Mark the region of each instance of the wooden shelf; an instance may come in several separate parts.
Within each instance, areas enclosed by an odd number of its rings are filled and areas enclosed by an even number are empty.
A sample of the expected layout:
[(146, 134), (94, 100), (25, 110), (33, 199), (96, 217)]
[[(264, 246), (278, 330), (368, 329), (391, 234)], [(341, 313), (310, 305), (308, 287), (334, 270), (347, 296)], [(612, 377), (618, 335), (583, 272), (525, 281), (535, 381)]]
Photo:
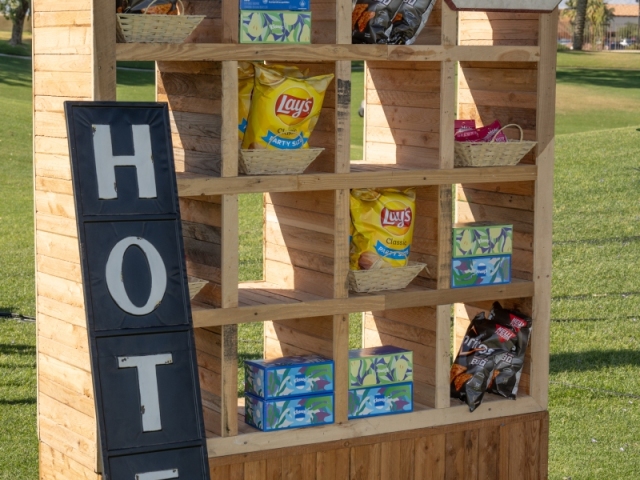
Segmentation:
[(257, 60), (303, 62), (318, 61), (388, 61), (423, 61), (432, 62), (481, 61), (538, 62), (540, 57), (539, 47), (519, 46), (404, 46), (332, 44), (292, 45), (250, 45), (236, 44), (231, 47), (227, 44), (145, 44), (129, 43), (116, 45), (116, 59), (123, 61), (248, 61)]
[(178, 174), (178, 188), (180, 197), (191, 197), (232, 194), (271, 192), (295, 192), (358, 188), (443, 185), (466, 183), (495, 183), (533, 181), (537, 180), (537, 167), (533, 165), (520, 165), (512, 167), (459, 168), (451, 169), (410, 169), (380, 165), (354, 166), (352, 173), (313, 173), (297, 175), (218, 177), (194, 174)]
[[(229, 438), (211, 437), (207, 439), (208, 453), (210, 458), (232, 455), (244, 454), (266, 450), (330, 442), (342, 442), (348, 444), (347, 440), (375, 435), (448, 425), (452, 425), (475, 421), (486, 420), (502, 417), (540, 412), (544, 410), (531, 396), (522, 395), (515, 401), (488, 394), (486, 400), (473, 412), (469, 412), (467, 405), (460, 404), (444, 409), (435, 409), (424, 407), (411, 413), (387, 416), (371, 417), (366, 419), (354, 420), (341, 424), (268, 432), (258, 431), (248, 426), (237, 436)], [(239, 407), (238, 418), (239, 425), (244, 423), (243, 411)]]
[(196, 304), (192, 309), (194, 327), (206, 327), (297, 318), (306, 318), (344, 313), (355, 313), (367, 311), (380, 311), (405, 308), (441, 305), (529, 297), (534, 295), (534, 282), (515, 280), (512, 284), (505, 285), (456, 289), (434, 290), (411, 286), (402, 290), (365, 294), (351, 292), (349, 298), (339, 299), (322, 299), (302, 300), (315, 296), (307, 293), (290, 290), (260, 282), (241, 284), (239, 291), (239, 307), (231, 308), (215, 308)]

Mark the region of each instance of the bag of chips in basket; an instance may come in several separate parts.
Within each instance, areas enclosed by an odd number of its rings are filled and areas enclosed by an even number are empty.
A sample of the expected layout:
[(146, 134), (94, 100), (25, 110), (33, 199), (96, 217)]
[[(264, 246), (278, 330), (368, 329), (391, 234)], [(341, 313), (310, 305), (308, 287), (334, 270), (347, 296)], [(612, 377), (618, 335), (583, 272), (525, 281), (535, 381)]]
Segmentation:
[[(239, 91), (238, 106), (238, 117), (239, 121), (238, 128), (238, 134), (240, 145), (243, 140), (248, 123), (248, 119), (253, 91), (255, 82), (255, 72), (254, 65), (249, 62), (238, 62), (238, 87)], [(296, 66), (280, 65), (269, 65), (269, 68), (275, 70), (288, 77), (303, 78), (307, 75), (308, 69), (301, 71)]]
[(350, 270), (367, 270), (391, 267), (402, 267), (407, 266), (414, 229), (416, 188), (408, 188), (403, 190), (390, 188), (388, 189), (355, 189), (351, 191), (350, 200), (350, 208), (353, 227), (350, 254)]
[(410, 45), (414, 43), (416, 39), (423, 29), (435, 5), (435, 0), (404, 0), (398, 9), (393, 19), (388, 43), (396, 45)]
[(488, 385), (488, 391), (515, 400), (531, 332), (532, 322), (531, 318), (517, 311), (504, 310), (499, 302), (494, 302), (490, 317), (496, 324), (512, 331), (514, 347), (509, 351), (496, 356), (493, 375)]
[(308, 141), (320, 115), (325, 93), (334, 76), (330, 74), (306, 78), (295, 78), (285, 76), (276, 69), (254, 63), (255, 71), (255, 84), (247, 126), (242, 145), (242, 149), (290, 149), (309, 148)]
[(393, 17), (397, 10), (401, 4), (402, 0), (357, 0), (352, 12), (352, 44), (386, 44), (388, 40), (388, 35)]
[(120, 0), (116, 2), (117, 12), (121, 13), (138, 14), (176, 15), (178, 14), (177, 5), (176, 6), (178, 0)]

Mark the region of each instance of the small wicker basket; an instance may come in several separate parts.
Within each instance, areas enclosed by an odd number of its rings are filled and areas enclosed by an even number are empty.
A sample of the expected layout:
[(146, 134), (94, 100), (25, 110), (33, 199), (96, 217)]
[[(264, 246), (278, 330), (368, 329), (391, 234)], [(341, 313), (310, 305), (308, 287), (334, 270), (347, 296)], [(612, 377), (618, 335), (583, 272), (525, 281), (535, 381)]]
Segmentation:
[[(117, 37), (127, 43), (183, 43), (186, 39), (201, 22), (205, 17), (205, 15), (186, 15), (182, 14), (176, 15), (132, 14), (117, 14)], [(184, 12), (184, 6), (181, 0), (179, 0), (179, 4)]]
[(239, 168), (240, 172), (249, 175), (299, 174), (304, 172), (309, 165), (324, 151), (324, 148), (310, 148), (306, 149), (286, 150), (244, 149), (240, 150), (239, 159)]
[(403, 289), (426, 267), (426, 264), (415, 262), (409, 262), (407, 266), (394, 268), (386, 268), (371, 270), (350, 270), (348, 275), (349, 289), (355, 292), (364, 293), (379, 291)]
[[(459, 167), (511, 166), (516, 165), (528, 153), (529, 153), (538, 142), (527, 141), (523, 141), (523, 129), (518, 125), (514, 124), (510, 124), (497, 131), (491, 142), (474, 143), (470, 142), (455, 142), (455, 155), (454, 166)], [(520, 131), (520, 141), (510, 140), (506, 143), (496, 143), (495, 139), (499, 133), (510, 127), (517, 127)]]

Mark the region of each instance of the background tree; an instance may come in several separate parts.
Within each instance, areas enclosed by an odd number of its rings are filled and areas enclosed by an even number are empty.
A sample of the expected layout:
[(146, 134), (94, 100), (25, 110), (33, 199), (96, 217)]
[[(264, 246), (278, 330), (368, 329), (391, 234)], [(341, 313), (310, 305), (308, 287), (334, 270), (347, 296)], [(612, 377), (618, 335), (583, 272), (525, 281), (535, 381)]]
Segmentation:
[(590, 31), (594, 38), (599, 38), (602, 33), (603, 27), (609, 24), (614, 15), (613, 10), (605, 5), (604, 0), (568, 0), (566, 9), (562, 12), (569, 20), (574, 29), (573, 40), (573, 50), (582, 50), (585, 39), (585, 31)]
[(22, 44), (22, 39), (25, 19), (30, 7), (30, 0), (0, 0), (0, 10), (6, 19), (12, 20), (12, 34), (9, 43), (13, 46)]
[(586, 15), (588, 0), (573, 0), (575, 12), (574, 23), (573, 50), (581, 51), (583, 47), (584, 37), (584, 33), (586, 21)]

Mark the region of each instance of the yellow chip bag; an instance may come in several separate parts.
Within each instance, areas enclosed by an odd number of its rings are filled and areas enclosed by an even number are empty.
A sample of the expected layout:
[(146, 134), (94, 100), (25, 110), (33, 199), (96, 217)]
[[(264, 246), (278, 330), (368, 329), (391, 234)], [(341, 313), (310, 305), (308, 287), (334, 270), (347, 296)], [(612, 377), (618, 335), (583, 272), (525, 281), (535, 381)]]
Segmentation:
[(238, 138), (239, 142), (242, 142), (247, 126), (248, 118), (251, 102), (252, 93), (254, 88), (254, 65), (248, 62), (238, 62), (238, 122)]
[(294, 78), (285, 76), (273, 68), (256, 64), (255, 85), (247, 127), (242, 145), (242, 149), (290, 149), (309, 148), (308, 141), (320, 115), (325, 92), (335, 75), (331, 74), (307, 78)]
[(388, 189), (355, 189), (351, 191), (350, 200), (350, 208), (353, 227), (350, 254), (350, 269), (355, 270), (366, 270), (393, 267), (403, 267), (407, 265), (414, 230), (415, 208), (416, 195), (415, 188), (402, 189)]
[[(255, 73), (254, 64), (247, 62), (238, 62), (238, 87), (239, 91), (238, 104), (238, 117), (239, 121), (238, 130), (238, 138), (241, 145), (244, 135), (247, 127), (252, 95), (255, 82)], [(298, 78), (303, 78), (309, 70), (300, 71), (296, 66), (270, 65), (269, 68), (274, 69), (283, 75)]]

